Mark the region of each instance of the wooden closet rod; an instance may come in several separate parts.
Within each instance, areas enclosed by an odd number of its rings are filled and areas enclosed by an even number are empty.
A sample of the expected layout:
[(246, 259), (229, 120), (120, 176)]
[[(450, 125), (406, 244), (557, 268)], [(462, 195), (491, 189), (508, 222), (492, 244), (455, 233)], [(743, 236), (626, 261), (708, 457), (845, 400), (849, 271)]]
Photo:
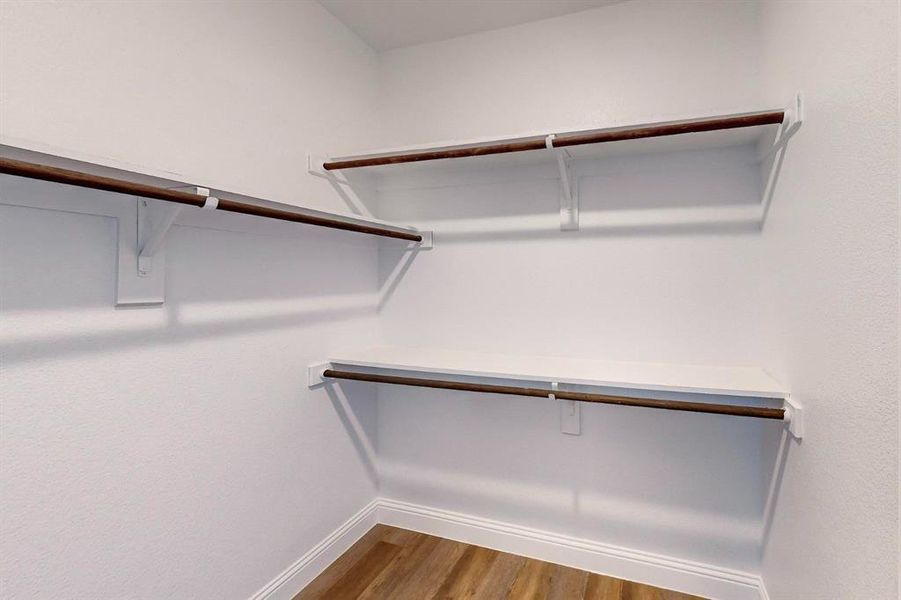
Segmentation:
[(412, 386), (463, 391), (526, 396), (547, 398), (552, 392), (557, 399), (662, 409), (783, 420), (786, 411), (782, 408), (771, 408), (663, 400), (607, 395), (559, 390), (555, 391), (546, 389), (481, 384), (429, 379), (394, 376), (328, 369), (322, 373), (323, 378), (328, 378)]
[[(554, 138), (553, 143), (554, 148), (619, 141), (758, 126), (783, 123), (784, 110), (745, 115), (713, 118), (645, 126), (560, 135)], [(498, 143), (487, 143), (463, 147), (418, 151), (406, 153), (374, 156), (324, 162), (323, 167), (327, 170), (336, 170), (454, 158), (469, 157), (546, 149), (546, 137), (537, 138), (532, 137)]]
[[(207, 197), (196, 194), (164, 188), (38, 164), (4, 158), (0, 158), (0, 173), (88, 188), (132, 195), (199, 207), (204, 205)], [(237, 213), (266, 218), (300, 223), (416, 242), (422, 242), (422, 236), (416, 233), (399, 231), (380, 227), (349, 222), (224, 199), (218, 199), (217, 210)]]

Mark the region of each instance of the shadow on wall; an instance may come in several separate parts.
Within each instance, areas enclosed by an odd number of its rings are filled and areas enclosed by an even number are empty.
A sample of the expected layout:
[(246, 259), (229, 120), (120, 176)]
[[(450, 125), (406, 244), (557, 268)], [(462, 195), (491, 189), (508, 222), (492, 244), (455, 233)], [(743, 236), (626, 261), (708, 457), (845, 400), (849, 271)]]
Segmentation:
[(359, 170), (333, 176), (368, 198), (367, 204), (378, 205), (382, 218), (413, 223), (426, 230), (435, 230), (438, 243), (489, 241), (516, 241), (652, 235), (759, 234), (773, 196), (785, 148), (770, 154), (759, 152), (769, 144), (763, 141), (735, 147), (579, 160), (572, 169), (580, 207), (580, 230), (560, 233), (560, 179), (553, 164), (534, 160), (501, 162), (488, 169), (475, 158)]
[[(3, 219), (0, 225), (0, 293), (3, 322), (0, 347), (5, 365), (45, 358), (179, 344), (201, 339), (244, 335), (255, 332), (314, 326), (320, 323), (375, 316), (418, 254), (402, 244), (386, 244), (399, 250), (393, 257), (402, 268), (393, 269), (391, 282), (377, 289), (378, 242), (350, 238), (344, 232), (300, 232), (297, 237), (266, 236), (191, 227), (174, 227), (168, 239), (166, 303), (162, 306), (114, 308), (116, 237), (115, 219), (104, 217), (0, 204)], [(15, 202), (15, 193), (60, 194), (77, 199), (90, 191), (30, 181), (28, 186), (3, 188), (4, 201)], [(109, 194), (110, 202), (120, 202), (124, 199)]]
[(758, 520), (742, 518), (725, 513), (676, 507), (664, 501), (656, 502), (639, 497), (607, 493), (582, 486), (566, 486), (492, 477), (392, 461), (383, 461), (380, 467), (384, 487), (391, 493), (399, 493), (401, 500), (419, 497), (425, 489), (432, 493), (452, 490), (452, 505), (460, 502), (490, 506), (494, 517), (500, 516), (517, 523), (527, 523), (531, 520), (530, 513), (540, 513), (542, 522), (557, 522), (562, 530), (579, 532), (578, 537), (617, 543), (627, 539), (644, 538), (653, 541), (654, 545), (671, 546), (674, 554), (679, 546), (695, 547), (701, 554), (715, 548), (728, 548), (730, 553), (751, 557), (756, 555), (760, 547), (760, 524)]
[[(782, 424), (718, 415), (704, 415), (615, 406), (583, 405), (583, 435), (569, 436), (559, 433), (559, 409), (552, 401), (457, 393), (411, 392), (384, 386), (380, 390), (379, 470), (382, 494), (387, 498), (509, 522), (588, 539), (756, 572), (772, 513), (772, 498), (779, 490), (786, 452), (761, 453), (761, 440), (777, 444), (783, 431)], [(769, 485), (769, 500), (761, 480), (761, 473)]]
[(365, 420), (360, 418), (357, 413), (361, 410), (360, 402), (366, 402), (372, 404), (374, 399), (367, 394), (355, 393), (365, 390), (365, 384), (351, 384), (347, 386), (348, 394), (343, 387), (325, 385), (326, 391), (350, 439), (351, 439), (372, 484), (377, 489), (379, 485), (379, 475), (377, 463), (377, 449), (375, 444), (376, 434), (367, 430), (364, 424)]
[(141, 326), (121, 331), (98, 333), (89, 331), (57, 334), (40, 334), (30, 337), (17, 334), (16, 322), (20, 317), (4, 316), (6, 332), (0, 345), (0, 354), (7, 365), (45, 358), (54, 358), (95, 353), (105, 353), (151, 346), (176, 346), (195, 340), (241, 335), (250, 333), (313, 325), (317, 323), (373, 315), (375, 310), (375, 303), (367, 302), (357, 306), (289, 311), (277, 316), (250, 318), (212, 320), (193, 324), (180, 322), (178, 315), (178, 306), (171, 304), (155, 310), (165, 311), (165, 322), (155, 326)]
[(765, 501), (763, 519), (763, 527), (761, 539), (761, 557), (768, 545), (774, 517), (791, 446), (795, 443), (801, 444), (801, 441), (793, 439), (787, 430), (783, 429), (781, 432), (769, 431), (764, 436), (764, 449), (774, 447), (777, 451), (769, 453), (771, 455), (764, 459), (764, 479), (766, 496)]

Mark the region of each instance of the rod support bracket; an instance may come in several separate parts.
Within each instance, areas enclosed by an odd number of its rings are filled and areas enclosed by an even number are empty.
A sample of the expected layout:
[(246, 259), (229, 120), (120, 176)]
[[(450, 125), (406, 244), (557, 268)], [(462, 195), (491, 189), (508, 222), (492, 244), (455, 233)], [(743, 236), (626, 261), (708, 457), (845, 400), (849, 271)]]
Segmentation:
[(318, 362), (308, 365), (307, 376), (307, 380), (308, 388), (312, 389), (320, 387), (328, 383), (324, 377), (324, 372), (331, 366), (329, 362)]
[(805, 428), (804, 425), (804, 412), (801, 405), (789, 397), (784, 400), (784, 405), (785, 415), (784, 420), (789, 432), (794, 438), (799, 440), (803, 438)]
[(553, 153), (556, 159), (561, 183), (560, 205), (561, 231), (579, 231), (579, 211), (577, 179), (573, 176), (570, 166), (570, 158), (565, 149), (554, 147), (555, 134), (551, 134), (545, 137), (545, 147)]
[(411, 246), (415, 249), (424, 250), (433, 249), (433, 231), (417, 231), (416, 233), (422, 237), (422, 241), (418, 243), (418, 244), (414, 242)]
[[(142, 198), (138, 200), (137, 223), (137, 251), (138, 255), (137, 262), (138, 277), (151, 277), (153, 269), (153, 259), (162, 249), (165, 239), (176, 219), (183, 209), (184, 205)], [(191, 186), (187, 187), (172, 188), (185, 191), (207, 198), (202, 208), (209, 209), (215, 209), (218, 205), (218, 199), (210, 196), (210, 189)]]
[(763, 163), (777, 152), (785, 147), (789, 141), (797, 132), (804, 122), (805, 112), (804, 104), (802, 95), (799, 91), (783, 110), (783, 120), (776, 135), (776, 138), (771, 145), (758, 155), (758, 162)]
[(557, 400), (556, 393), (559, 389), (559, 382), (552, 382), (550, 391), (548, 395), (549, 399), (558, 403), (559, 407), (561, 433), (572, 435), (581, 435), (581, 403), (577, 401), (565, 399), (561, 400)]
[(311, 152), (307, 152), (307, 173), (319, 177), (332, 177), (335, 175), (324, 168), (324, 163), (329, 160), (328, 156), (315, 154)]

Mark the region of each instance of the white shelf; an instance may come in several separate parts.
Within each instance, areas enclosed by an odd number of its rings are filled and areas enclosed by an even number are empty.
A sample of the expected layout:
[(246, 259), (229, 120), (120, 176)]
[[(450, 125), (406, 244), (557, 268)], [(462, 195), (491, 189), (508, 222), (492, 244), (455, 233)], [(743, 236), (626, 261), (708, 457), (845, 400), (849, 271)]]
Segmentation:
[[(47, 146), (37, 142), (0, 136), (0, 157), (59, 168), (141, 184), (170, 189), (186, 189), (197, 187), (186, 181), (184, 175), (157, 170), (150, 167), (134, 165), (105, 157), (96, 157), (70, 150)], [(205, 182), (204, 187), (212, 191), (213, 195), (223, 194), (230, 199), (308, 216), (335, 220), (352, 224), (386, 228), (405, 233), (420, 233), (415, 227), (351, 213), (328, 211), (296, 204), (268, 200), (243, 192)], [(248, 219), (243, 215), (228, 215), (232, 219)], [(74, 209), (70, 211), (91, 214), (90, 210)], [(214, 226), (208, 228), (232, 230), (235, 228)], [(204, 227), (201, 223), (191, 222), (193, 227)]]
[[(775, 159), (804, 121), (800, 94), (785, 107), (703, 115), (589, 129), (537, 133), (533, 131), (516, 136), (451, 141), (355, 154), (309, 155), (308, 172), (350, 186), (365, 185), (387, 190), (411, 190), (463, 185), (503, 183), (539, 179), (557, 179), (560, 183), (559, 216), (542, 212), (537, 228), (528, 223), (515, 231), (546, 230), (555, 224), (543, 217), (553, 216), (562, 231), (597, 230), (650, 226), (761, 225), (765, 219), (782, 161)], [(677, 155), (681, 165), (709, 166), (714, 182), (724, 171), (740, 177), (734, 193), (728, 191), (715, 201), (715, 211), (705, 203), (655, 211), (610, 209), (601, 200), (604, 190), (602, 173), (605, 168), (623, 169), (627, 163), (658, 171), (653, 155)], [(455, 233), (453, 223), (428, 225), (441, 232)], [(621, 212), (629, 212), (622, 227), (610, 220), (618, 220)], [(693, 181), (681, 180), (680, 187), (692, 187)], [(489, 224), (488, 233), (504, 233)], [(745, 182), (753, 180), (755, 189), (750, 191)], [(626, 160), (620, 165), (608, 159)], [(704, 196), (703, 185), (697, 191)]]
[(475, 353), (425, 348), (382, 347), (333, 353), (329, 358), (330, 364), (397, 371), (548, 382), (636, 390), (675, 392), (768, 399), (787, 399), (789, 392), (761, 368), (751, 367), (730, 367), (594, 360), (543, 356), (522, 356)]
[[(4, 144), (5, 138), (0, 138), (0, 159), (4, 159), (0, 181), (4, 191), (0, 204), (108, 217), (116, 220), (117, 269), (116, 286), (116, 306), (158, 306), (165, 302), (165, 239), (173, 225), (233, 231), (296, 236), (301, 224), (318, 231), (323, 228), (401, 239), (417, 243), (419, 248), (431, 248), (431, 232), (421, 232), (415, 228), (352, 214), (330, 212), (312, 208), (264, 200), (237, 193), (225, 192), (229, 206), (218, 200), (219, 190), (189, 185), (166, 174), (147, 169), (140, 170), (109, 159), (89, 163), (72, 151), (57, 155), (46, 154), (40, 144), (18, 147)], [(181, 197), (172, 198), (171, 192), (181, 193)], [(308, 228), (304, 234), (316, 235)]]
[[(784, 112), (784, 126), (792, 125), (800, 119), (794, 104), (789, 107), (691, 116), (662, 120), (652, 120), (624, 125), (551, 132), (526, 132), (512, 136), (445, 141), (428, 144), (388, 148), (353, 154), (345, 153), (331, 154), (328, 161), (340, 162), (425, 154), (448, 151), (457, 151), (488, 146), (534, 142), (543, 148), (527, 151), (518, 151), (497, 154), (491, 153), (449, 159), (404, 161), (400, 163), (343, 168), (338, 171), (345, 172), (361, 170), (373, 175), (385, 175), (400, 171), (410, 174), (431, 175), (470, 171), (475, 164), (482, 169), (493, 169), (504, 166), (533, 165), (548, 161), (549, 154), (543, 149), (546, 137), (552, 134), (560, 138), (627, 133), (673, 125), (686, 126), (690, 124), (746, 118)], [(682, 132), (674, 135), (652, 136), (567, 146), (561, 147), (569, 158), (590, 160), (619, 156), (717, 149), (742, 146), (758, 146), (774, 140), (780, 128), (780, 124), (754, 124), (732, 128)]]

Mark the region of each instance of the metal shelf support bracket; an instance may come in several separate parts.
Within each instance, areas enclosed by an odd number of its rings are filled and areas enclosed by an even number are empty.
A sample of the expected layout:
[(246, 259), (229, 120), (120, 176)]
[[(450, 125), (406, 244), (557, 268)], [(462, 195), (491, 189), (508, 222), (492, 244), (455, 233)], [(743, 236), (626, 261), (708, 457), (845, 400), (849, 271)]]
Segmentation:
[(549, 395), (549, 399), (558, 403), (560, 412), (560, 423), (561, 433), (572, 435), (581, 435), (581, 403), (574, 400), (557, 400), (555, 392), (559, 390), (559, 382), (552, 382)]
[(326, 381), (323, 376), (324, 372), (330, 367), (330, 362), (319, 362), (308, 365), (307, 374), (307, 380), (308, 388), (313, 389), (325, 385)]
[[(152, 273), (154, 256), (159, 252), (170, 229), (185, 206), (176, 204), (148, 199), (140, 199), (138, 203), (137, 221), (138, 241), (138, 275), (142, 277), (149, 277)], [(209, 188), (193, 187), (177, 189), (190, 192), (207, 198), (202, 208), (209, 209), (215, 209), (218, 204), (218, 199), (210, 196)]]
[(795, 135), (802, 125), (804, 120), (804, 105), (801, 93), (798, 93), (784, 109), (783, 121), (780, 127), (774, 143), (770, 146), (758, 156), (758, 162), (762, 162), (766, 160), (774, 154), (785, 147), (791, 138)]
[(785, 423), (791, 435), (798, 440), (802, 439), (805, 431), (804, 424), (804, 411), (800, 404), (788, 397), (784, 400), (785, 416)]
[(545, 139), (545, 147), (555, 155), (560, 176), (561, 186), (560, 207), (561, 231), (579, 231), (579, 211), (577, 181), (573, 176), (570, 167), (570, 158), (565, 149), (554, 147), (555, 134), (550, 134)]

